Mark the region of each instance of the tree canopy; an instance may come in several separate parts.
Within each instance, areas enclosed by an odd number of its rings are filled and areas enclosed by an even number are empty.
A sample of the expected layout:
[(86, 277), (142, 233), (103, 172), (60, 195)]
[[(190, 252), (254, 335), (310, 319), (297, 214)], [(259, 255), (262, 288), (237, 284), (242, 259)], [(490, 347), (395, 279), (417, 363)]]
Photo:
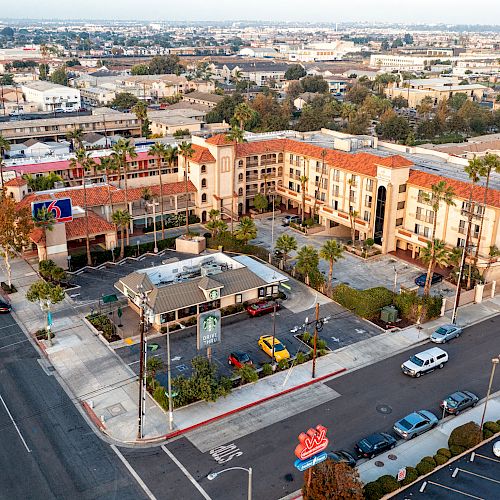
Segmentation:
[(285, 79), (288, 80), (298, 80), (303, 77), (307, 74), (306, 70), (299, 64), (294, 64), (290, 66), (289, 67), (285, 73)]

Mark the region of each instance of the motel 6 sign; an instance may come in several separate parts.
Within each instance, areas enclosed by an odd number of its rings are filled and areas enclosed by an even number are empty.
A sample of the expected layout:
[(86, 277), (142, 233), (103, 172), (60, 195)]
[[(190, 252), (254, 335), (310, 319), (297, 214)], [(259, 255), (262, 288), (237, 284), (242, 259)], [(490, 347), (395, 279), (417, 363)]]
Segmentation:
[(54, 222), (58, 223), (69, 222), (73, 220), (72, 205), (71, 198), (60, 198), (60, 199), (41, 201), (32, 203), (32, 216), (36, 219), (40, 211), (44, 209), (49, 213), (51, 213), (54, 217)]
[(299, 442), (295, 449), (295, 454), (297, 459), (294, 463), (295, 467), (301, 472), (327, 459), (327, 454), (324, 450), (327, 448), (329, 441), (326, 436), (327, 428), (321, 425), (317, 425), (315, 429), (311, 428), (305, 433), (301, 433), (298, 438)]

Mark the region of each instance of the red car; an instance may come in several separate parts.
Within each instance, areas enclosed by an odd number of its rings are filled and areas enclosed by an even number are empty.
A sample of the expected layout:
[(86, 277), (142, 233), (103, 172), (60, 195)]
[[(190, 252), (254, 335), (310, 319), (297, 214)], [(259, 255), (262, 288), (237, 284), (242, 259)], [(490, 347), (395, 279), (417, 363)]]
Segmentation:
[(229, 354), (228, 359), (228, 363), (236, 368), (240, 368), (244, 365), (248, 365), (252, 366), (253, 365), (253, 361), (252, 360), (248, 354), (243, 352), (233, 352)]
[(259, 301), (259, 302), (249, 305), (246, 310), (252, 316), (257, 316), (268, 313), (273, 312), (275, 305), (277, 311), (280, 307), (279, 304), (272, 301)]

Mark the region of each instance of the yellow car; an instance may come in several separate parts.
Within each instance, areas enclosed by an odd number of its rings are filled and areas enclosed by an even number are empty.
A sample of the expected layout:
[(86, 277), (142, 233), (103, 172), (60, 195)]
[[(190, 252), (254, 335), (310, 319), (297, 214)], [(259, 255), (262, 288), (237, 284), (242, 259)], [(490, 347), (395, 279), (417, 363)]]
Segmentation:
[[(290, 355), (288, 351), (284, 345), (274, 336), (274, 359), (278, 362), (284, 359), (289, 359)], [(267, 354), (272, 357), (273, 345), (273, 337), (269, 335), (259, 337), (258, 343), (259, 347)]]

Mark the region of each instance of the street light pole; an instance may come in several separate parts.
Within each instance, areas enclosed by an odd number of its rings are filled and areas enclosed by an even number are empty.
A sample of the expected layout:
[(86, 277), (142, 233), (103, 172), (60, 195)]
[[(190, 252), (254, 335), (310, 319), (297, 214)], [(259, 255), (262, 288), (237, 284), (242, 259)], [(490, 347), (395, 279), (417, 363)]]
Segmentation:
[(319, 304), (317, 301), (316, 305), (315, 314), (315, 325), (314, 329), (313, 348), (313, 353), (312, 374), (312, 375), (313, 380), (316, 376), (316, 366), (317, 344), (318, 325), (319, 321)]
[(160, 204), (157, 201), (153, 200), (152, 202), (147, 204), (147, 208), (152, 207), (153, 217), (153, 222), (154, 242), (154, 253), (158, 253), (157, 241), (156, 224), (156, 206)]
[(269, 255), (269, 263), (272, 263), (272, 258), (274, 250), (274, 233), (275, 213), (275, 196), (273, 193), (272, 198), (272, 216), (271, 237), (271, 251)]
[(218, 472), (211, 473), (207, 475), (207, 479), (211, 481), (212, 480), (213, 480), (221, 474), (232, 470), (242, 470), (247, 472), (248, 474), (247, 500), (252, 500), (252, 482), (253, 472), (251, 467), (247, 468), (241, 467), (231, 467)]
[(487, 407), (488, 402), (490, 395), (493, 381), (495, 372), (496, 366), (500, 361), (500, 354), (498, 357), (494, 358), (491, 360), (492, 364), (492, 368), (489, 383), (488, 389), (482, 415), (480, 427), (482, 434)]
[(139, 395), (138, 424), (137, 439), (139, 440), (143, 438), (144, 434), (144, 426), (145, 398), (146, 397), (145, 390), (145, 358), (146, 354), (145, 341), (145, 322), (144, 313), (146, 296), (141, 284), (139, 287), (139, 293), (141, 301), (140, 314), (140, 362), (139, 385)]
[(275, 343), (276, 323), (276, 313), (277, 307), (276, 301), (274, 301), (273, 310), (273, 325), (272, 346), (272, 368), (273, 372), (274, 372), (276, 368), (275, 353)]
[(170, 339), (170, 332), (169, 323), (167, 320), (166, 348), (167, 346), (167, 376), (168, 378), (167, 382), (168, 398), (168, 403), (169, 411), (168, 409), (169, 419), (169, 430), (172, 431), (173, 429), (173, 403), (172, 399), (171, 378), (171, 362)]

